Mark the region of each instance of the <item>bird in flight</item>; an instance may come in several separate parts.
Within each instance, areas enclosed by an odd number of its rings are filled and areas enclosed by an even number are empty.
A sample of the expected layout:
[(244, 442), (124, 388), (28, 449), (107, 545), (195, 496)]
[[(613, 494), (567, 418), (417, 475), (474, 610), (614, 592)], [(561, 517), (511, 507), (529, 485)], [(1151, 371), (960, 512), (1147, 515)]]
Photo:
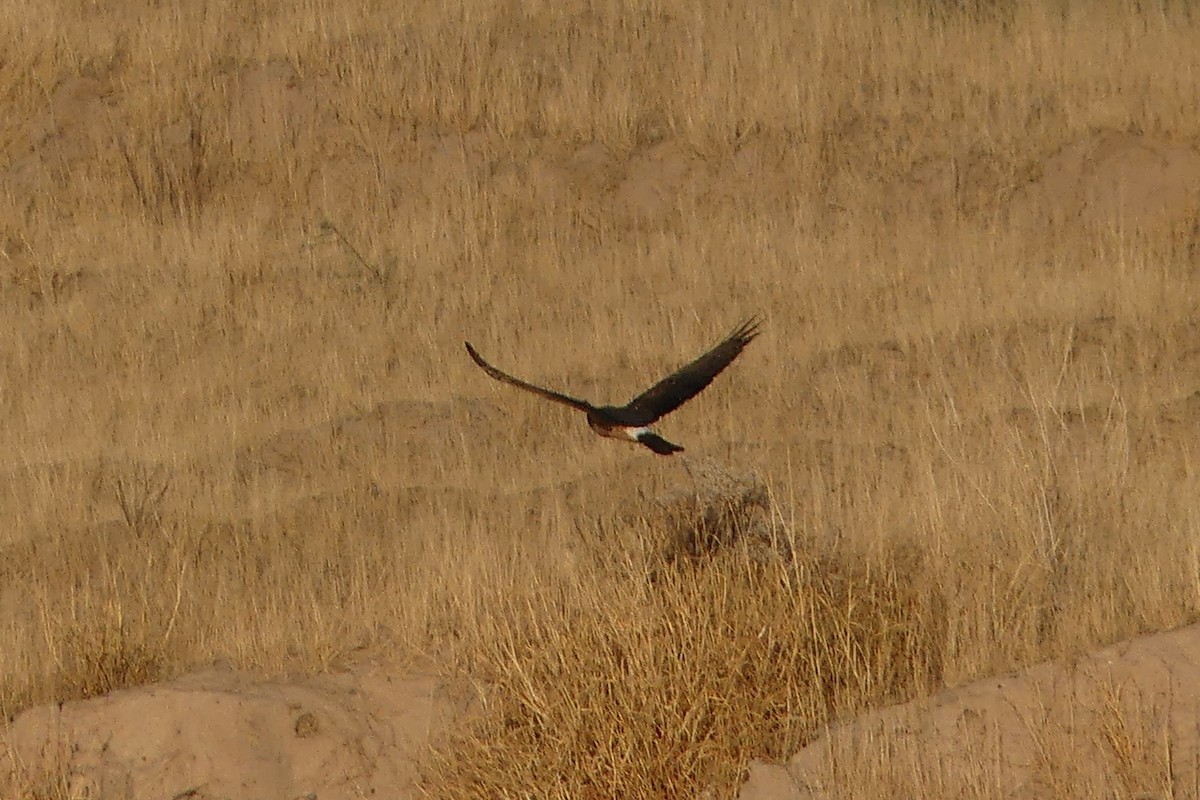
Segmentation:
[(595, 406), (588, 402), (520, 380), (496, 368), (484, 360), (469, 342), (465, 342), (467, 351), (476, 364), (494, 379), (507, 383), (553, 401), (570, 406), (586, 413), (589, 425), (598, 435), (640, 443), (660, 455), (670, 455), (685, 449), (660, 437), (649, 426), (678, 408), (708, 386), (718, 374), (726, 368), (759, 333), (759, 319), (752, 318), (741, 325), (715, 346), (633, 399), (624, 406)]

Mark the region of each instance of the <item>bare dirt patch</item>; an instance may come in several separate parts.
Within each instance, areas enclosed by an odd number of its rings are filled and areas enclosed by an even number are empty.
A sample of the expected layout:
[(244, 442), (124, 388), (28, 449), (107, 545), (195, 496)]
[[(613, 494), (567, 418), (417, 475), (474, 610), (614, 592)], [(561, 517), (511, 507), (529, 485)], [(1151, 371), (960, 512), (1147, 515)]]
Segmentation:
[(261, 797), (306, 798), (415, 797), (419, 762), (438, 735), (466, 710), (462, 698), (436, 677), (413, 674), (399, 677), (377, 668), (362, 667), (346, 672), (288, 681), (265, 681), (231, 670), (207, 670), (174, 681), (119, 691), (104, 697), (29, 710), (16, 717), (3, 738), (9, 777), (1, 790), (9, 797), (43, 790), (47, 779), (65, 781), (71, 797), (124, 797), (213, 798)]
[(1195, 218), (1200, 204), (1200, 152), (1191, 143), (1170, 141), (1156, 136), (1116, 131), (1099, 131), (1070, 142), (1035, 166), (1033, 180), (1016, 192), (1013, 203), (1019, 222), (1036, 228), (1040, 219), (1060, 225), (1071, 223), (1104, 223), (1128, 230), (1166, 225)]
[(1197, 757), (1200, 752), (1200, 627), (1136, 638), (1063, 663), (1045, 664), (1020, 672), (985, 679), (906, 704), (877, 711), (833, 725), (812, 744), (797, 752), (784, 766), (755, 762), (740, 800), (791, 800), (859, 796), (869, 786), (886, 787), (907, 797), (951, 797), (972, 796), (1036, 798), (1070, 796), (1192, 796), (1200, 780)]

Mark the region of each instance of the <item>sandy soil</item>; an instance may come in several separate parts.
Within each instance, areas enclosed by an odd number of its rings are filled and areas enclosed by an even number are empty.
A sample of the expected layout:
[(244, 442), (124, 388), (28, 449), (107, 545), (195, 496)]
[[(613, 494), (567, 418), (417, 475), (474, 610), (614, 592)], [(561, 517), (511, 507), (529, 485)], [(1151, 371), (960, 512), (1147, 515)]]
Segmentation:
[(395, 676), (380, 668), (361, 667), (344, 673), (286, 681), (261, 681), (231, 670), (210, 670), (172, 681), (54, 707), (34, 708), (18, 716), (4, 735), (3, 749), (29, 781), (46, 774), (66, 774), (70, 797), (236, 798), (241, 797), (313, 798), (413, 797), (419, 761), (432, 738), (468, 707), (462, 698), (434, 676), (415, 674)]
[[(863, 715), (830, 728), (826, 734), (781, 765), (753, 762), (740, 800), (792, 800), (846, 796), (849, 785), (866, 774), (891, 775), (894, 783), (920, 796), (973, 797), (987, 788), (990, 796), (1036, 798), (1071, 786), (1073, 796), (1196, 796), (1200, 781), (1200, 625), (1143, 637), (1088, 654), (1072, 664), (1043, 664), (1022, 672), (989, 678), (914, 702)], [(1155, 755), (1134, 761), (1127, 757), (1136, 743)]]

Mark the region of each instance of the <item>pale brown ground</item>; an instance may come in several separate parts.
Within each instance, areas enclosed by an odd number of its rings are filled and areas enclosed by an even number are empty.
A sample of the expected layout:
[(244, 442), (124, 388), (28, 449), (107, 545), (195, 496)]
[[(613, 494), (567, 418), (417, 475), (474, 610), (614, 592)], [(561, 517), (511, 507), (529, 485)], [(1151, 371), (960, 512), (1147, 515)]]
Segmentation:
[(915, 798), (970, 797), (1200, 797), (1200, 625), (1178, 630), (1129, 640), (1060, 664), (1045, 664), (1020, 672), (991, 677), (909, 703), (866, 714), (831, 728), (783, 765), (754, 762), (739, 800), (781, 800), (873, 796), (885, 785), (893, 795)]
[(462, 697), (449, 692), (436, 676), (413, 673), (400, 677), (376, 667), (359, 666), (348, 671), (290, 681), (263, 681), (226, 669), (200, 671), (175, 680), (60, 706), (41, 707), (20, 716), (9, 732), (15, 756), (26, 764), (55, 772), (66, 785), (59, 788), (76, 797), (187, 797), (191, 798), (298, 797), (342, 798), (415, 796), (419, 762), (433, 735), (466, 709)]
[[(781, 764), (838, 720), (1043, 661), (1078, 660), (1100, 645), (1193, 622), (1200, 605), (1197, 471), (1191, 456), (1199, 427), (1200, 22), (1185, 7), (1135, 11), (1114, 3), (972, 10), (833, 3), (755, 11), (714, 4), (513, 7), (467, 2), (449, 11), (318, 0), (301, 8), (225, 3), (172, 7), (12, 3), (0, 23), (11, 49), (0, 68), (0, 303), (9, 335), (0, 338), (0, 708), (12, 718), (10, 793), (55, 797), (100, 781), (119, 797), (198, 791), (218, 797), (253, 791), (326, 797), (409, 781), (435, 796), (732, 796), (753, 759)], [(623, 401), (757, 311), (765, 332), (712, 388), (661, 425), (688, 453), (670, 460), (593, 436), (580, 417), (489, 381), (461, 351), (464, 337), (504, 369), (600, 402)], [(1121, 796), (1190, 791), (1119, 767), (1192, 746), (1145, 714), (1106, 763)], [(873, 766), (833, 786), (845, 797), (937, 792), (908, 774)], [(192, 719), (154, 755), (140, 720), (183, 713)], [(1076, 776), (1095, 759), (1083, 744), (1054, 761)], [(886, 731), (875, 739), (882, 763), (912, 740)], [(225, 757), (205, 732), (223, 724), (240, 732)], [(1063, 779), (1048, 796), (1075, 796), (1093, 786)], [(321, 736), (296, 733), (311, 712)], [(975, 795), (1005, 796), (998, 781)]]

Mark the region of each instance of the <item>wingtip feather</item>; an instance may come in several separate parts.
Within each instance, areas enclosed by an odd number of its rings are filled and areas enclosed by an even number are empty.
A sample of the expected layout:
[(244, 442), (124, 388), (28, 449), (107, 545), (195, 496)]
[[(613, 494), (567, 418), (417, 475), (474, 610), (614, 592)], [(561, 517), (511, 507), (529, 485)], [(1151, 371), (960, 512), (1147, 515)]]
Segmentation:
[(469, 341), (464, 341), (465, 347), (469, 355), (476, 364), (482, 367), (485, 367), (485, 363), (482, 358)]
[(744, 345), (749, 343), (761, 333), (761, 327), (763, 323), (763, 319), (759, 314), (755, 314), (746, 320), (737, 328), (733, 332), (729, 338), (740, 341)]

